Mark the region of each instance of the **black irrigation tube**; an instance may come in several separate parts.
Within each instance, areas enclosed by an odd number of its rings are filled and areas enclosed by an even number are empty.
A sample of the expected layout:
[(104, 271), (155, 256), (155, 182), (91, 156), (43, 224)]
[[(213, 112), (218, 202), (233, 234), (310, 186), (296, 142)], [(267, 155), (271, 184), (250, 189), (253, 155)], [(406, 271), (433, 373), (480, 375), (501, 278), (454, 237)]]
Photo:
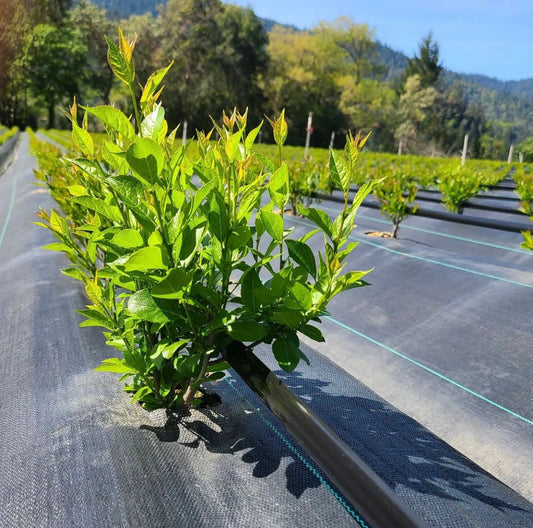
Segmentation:
[(296, 396), (287, 387), (267, 366), (241, 343), (233, 342), (225, 352), (225, 358), (231, 366), (254, 392), (258, 395), (345, 497), (373, 528), (421, 528), (427, 526), (415, 513), (410, 510), (361, 458), (356, 455), (349, 447)]
[[(530, 225), (513, 222), (483, 218), (453, 213), (435, 211), (419, 207), (413, 215), (419, 216), (458, 223), (512, 232), (521, 232), (531, 229)], [(344, 203), (344, 198), (318, 193), (312, 195), (320, 200)], [(369, 208), (376, 209), (380, 209), (380, 203), (373, 201), (365, 200), (362, 205)]]

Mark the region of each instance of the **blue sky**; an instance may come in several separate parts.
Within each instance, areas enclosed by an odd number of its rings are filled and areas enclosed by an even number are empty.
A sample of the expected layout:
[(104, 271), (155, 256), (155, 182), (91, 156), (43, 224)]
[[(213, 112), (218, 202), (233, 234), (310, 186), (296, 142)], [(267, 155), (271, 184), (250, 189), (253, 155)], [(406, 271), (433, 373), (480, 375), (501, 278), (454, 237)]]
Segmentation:
[(486, 0), (280, 0), (232, 0), (231, 3), (251, 7), (257, 15), (308, 29), (322, 20), (331, 21), (341, 15), (349, 16), (357, 23), (365, 23), (375, 30), (375, 37), (392, 48), (411, 56), (417, 51), (420, 40), (431, 31), (439, 45), (441, 61), (446, 69), (462, 73), (478, 73), (505, 80), (518, 80), (533, 77), (533, 0), (510, 0), (504, 1)]

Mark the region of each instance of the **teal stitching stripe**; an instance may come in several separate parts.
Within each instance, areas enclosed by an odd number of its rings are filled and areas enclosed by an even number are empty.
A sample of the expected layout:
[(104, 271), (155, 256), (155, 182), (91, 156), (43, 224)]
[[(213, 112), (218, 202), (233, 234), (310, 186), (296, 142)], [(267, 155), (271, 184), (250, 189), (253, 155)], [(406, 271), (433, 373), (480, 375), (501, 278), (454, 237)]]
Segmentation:
[[(482, 241), (459, 236), (432, 230), (401, 224), (402, 229), (412, 230), (426, 233), (470, 243), (476, 244), (503, 250), (525, 254), (531, 256), (531, 251), (498, 244), (496, 244)], [(363, 214), (358, 213), (356, 217), (380, 223), (391, 225), (388, 221), (378, 218), (371, 217)], [(321, 206), (321, 209), (333, 213), (339, 213), (335, 209), (327, 207)]]
[[(378, 244), (368, 241), (354, 235), (350, 235), (350, 239), (399, 255), (445, 267), (464, 272), (473, 274), (487, 278), (497, 280), (524, 287), (533, 288), (533, 284), (529, 284), (501, 277), (470, 269), (424, 257), (413, 255)], [(310, 226), (311, 224), (291, 217), (291, 221), (306, 226)]]
[(501, 410), (533, 426), (533, 421), (528, 419), (513, 411), (499, 404), (464, 386), (442, 374), (409, 357), (382, 343), (362, 333), (330, 316), (326, 316), (325, 318), (348, 331), (372, 343), (421, 368), (443, 380)]
[[(261, 411), (257, 409), (260, 418), (282, 441), (286, 446), (325, 487), (346, 510), (356, 521), (362, 528), (370, 528), (368, 524), (362, 519), (330, 485), (322, 475), (294, 446), (268, 419), (266, 419)], [(235, 388), (235, 379), (230, 380), (226, 378), (225, 380), (232, 389), (251, 407), (255, 409), (256, 408), (236, 386)]]
[(13, 182), (12, 191), (8, 208), (8, 211), (2, 228), (2, 232), (0, 234), (0, 247), (1, 247), (4, 239), (7, 228), (12, 212), (14, 205), (16, 193), (18, 176), (18, 172), (16, 172), (13, 178)]

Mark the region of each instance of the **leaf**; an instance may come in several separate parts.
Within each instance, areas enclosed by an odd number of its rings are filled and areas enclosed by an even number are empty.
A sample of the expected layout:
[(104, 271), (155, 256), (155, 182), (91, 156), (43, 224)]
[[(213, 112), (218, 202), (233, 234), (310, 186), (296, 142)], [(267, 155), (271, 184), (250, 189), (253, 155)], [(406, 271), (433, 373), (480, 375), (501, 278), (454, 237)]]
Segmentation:
[(272, 347), (273, 353), (279, 365), (284, 371), (289, 372), (294, 371), (300, 360), (300, 351), (297, 345), (295, 345), (293, 341), (285, 338), (279, 338), (273, 341)]
[(115, 326), (114, 322), (99, 311), (92, 309), (87, 309), (85, 310), (77, 310), (77, 312), (87, 318), (78, 326), (83, 327), (99, 326), (112, 330), (116, 327)]
[(312, 208), (306, 208), (299, 204), (298, 203), (297, 208), (299, 213), (310, 220), (328, 235), (331, 240), (332, 232), (332, 225), (331, 220), (327, 214), (323, 211), (318, 209)]
[(283, 210), (289, 199), (289, 184), (288, 167), (284, 161), (279, 168), (272, 174), (268, 186), (267, 185), (268, 191), (274, 203), (279, 209)]
[(218, 191), (214, 191), (211, 203), (211, 209), (208, 214), (209, 226), (214, 235), (220, 242), (224, 241), (228, 233), (229, 227), (229, 218), (227, 210), (227, 206), (224, 200)]
[(262, 287), (263, 285), (255, 268), (250, 268), (250, 270), (244, 274), (241, 284), (241, 298), (244, 305), (252, 312), (257, 312), (261, 304), (254, 293), (254, 291)]
[(345, 193), (349, 192), (350, 182), (351, 176), (349, 172), (348, 168), (344, 159), (332, 150), (330, 152), (330, 160), (329, 165), (332, 177), (335, 184)]
[(290, 286), (289, 290), (294, 298), (298, 304), (305, 312), (309, 311), (312, 307), (312, 303), (311, 292), (301, 283), (296, 282)]
[(128, 302), (128, 309), (132, 315), (142, 320), (155, 323), (168, 323), (170, 320), (167, 316), (156, 303), (150, 293), (146, 288), (131, 295)]
[(189, 285), (193, 274), (187, 272), (182, 269), (176, 268), (171, 270), (170, 270), (166, 277), (152, 288), (151, 292), (153, 297), (169, 299), (177, 299), (182, 297), (185, 287)]
[(225, 151), (228, 157), (229, 163), (234, 161), (239, 150), (240, 141), (243, 133), (243, 128), (237, 132), (229, 137), (226, 142), (225, 147)]
[(288, 127), (284, 117), (285, 111), (283, 108), (280, 115), (277, 120), (273, 121), (269, 119), (272, 126), (273, 130), (274, 139), (277, 145), (282, 146), (285, 142), (287, 137), (288, 131)]
[(88, 278), (80, 269), (76, 268), (67, 268), (60, 271), (65, 275), (70, 277), (82, 282), (86, 282)]
[(77, 184), (73, 185), (68, 186), (68, 190), (71, 195), (74, 196), (87, 196), (88, 192), (86, 188), (81, 185)]
[(252, 147), (254, 143), (256, 138), (262, 127), (263, 123), (263, 120), (259, 125), (248, 134), (245, 140), (245, 147), (248, 152)]
[(157, 142), (161, 132), (164, 128), (164, 118), (165, 114), (164, 110), (161, 105), (157, 105), (154, 110), (145, 117), (141, 124), (140, 131), (141, 129), (141, 135), (146, 138), (150, 138)]
[(173, 66), (173, 61), (170, 65), (165, 68), (158, 70), (150, 75), (146, 83), (142, 93), (140, 101), (141, 103), (141, 107), (144, 108), (144, 106), (153, 96), (169, 70)]
[(273, 239), (280, 243), (283, 238), (283, 220), (280, 214), (269, 212), (262, 209), (259, 214), (264, 227)]
[(311, 325), (307, 324), (305, 326), (304, 324), (301, 328), (297, 329), (303, 334), (317, 342), (325, 342), (325, 339), (320, 329)]
[(124, 268), (126, 272), (137, 271), (145, 272), (149, 270), (160, 269), (168, 269), (169, 263), (168, 255), (162, 246), (151, 246), (142, 248), (134, 252), (124, 263)]
[(305, 317), (298, 311), (286, 309), (279, 309), (274, 312), (270, 319), (272, 321), (292, 329), (297, 329), (302, 323)]
[(94, 144), (93, 139), (90, 133), (77, 125), (75, 121), (73, 121), (73, 127), (71, 135), (74, 143), (76, 147), (85, 156), (90, 157), (94, 157)]
[(316, 278), (316, 263), (313, 252), (309, 246), (302, 242), (290, 239), (286, 239), (285, 241), (291, 258), (300, 265), (314, 278)]
[(227, 331), (232, 338), (242, 342), (254, 342), (262, 339), (268, 334), (268, 327), (260, 324), (254, 321), (236, 321), (228, 326)]
[(127, 139), (132, 143), (135, 139), (136, 135), (133, 126), (127, 116), (123, 112), (116, 108), (108, 105), (100, 105), (102, 106), (88, 107), (83, 107), (86, 111), (99, 119), (106, 129), (116, 132)]
[(136, 401), (141, 400), (147, 395), (153, 393), (153, 390), (149, 387), (145, 385), (144, 385), (136, 391), (131, 400), (130, 403), (134, 403)]
[(107, 56), (109, 65), (116, 76), (127, 85), (132, 85), (134, 78), (134, 70), (131, 64), (123, 55), (117, 45), (106, 36), (105, 38), (108, 45), (108, 51)]
[(126, 158), (134, 174), (140, 178), (146, 184), (153, 185), (161, 173), (164, 165), (164, 153), (161, 147), (150, 138), (139, 138), (131, 145), (126, 153)]
[(110, 242), (122, 248), (127, 249), (131, 249), (139, 247), (144, 244), (143, 238), (139, 232), (133, 229), (123, 229), (114, 235)]
[(94, 371), (102, 371), (119, 373), (128, 374), (135, 374), (136, 372), (131, 366), (125, 365), (123, 361), (118, 358), (110, 358), (102, 361), (101, 365), (95, 368)]
[(119, 224), (122, 223), (122, 216), (118, 208), (107, 203), (100, 199), (89, 196), (80, 196), (78, 197), (73, 197), (69, 198), (69, 201), (76, 203), (88, 209), (100, 214), (111, 221)]

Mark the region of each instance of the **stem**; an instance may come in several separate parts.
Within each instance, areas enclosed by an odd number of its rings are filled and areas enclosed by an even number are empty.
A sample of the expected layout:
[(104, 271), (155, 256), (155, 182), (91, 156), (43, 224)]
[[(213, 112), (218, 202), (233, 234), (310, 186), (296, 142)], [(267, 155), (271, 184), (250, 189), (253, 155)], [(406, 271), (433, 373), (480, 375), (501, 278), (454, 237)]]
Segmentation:
[(137, 130), (140, 131), (140, 116), (137, 104), (134, 88), (132, 84), (130, 84), (129, 87), (130, 92), (133, 104), (136, 126)]

